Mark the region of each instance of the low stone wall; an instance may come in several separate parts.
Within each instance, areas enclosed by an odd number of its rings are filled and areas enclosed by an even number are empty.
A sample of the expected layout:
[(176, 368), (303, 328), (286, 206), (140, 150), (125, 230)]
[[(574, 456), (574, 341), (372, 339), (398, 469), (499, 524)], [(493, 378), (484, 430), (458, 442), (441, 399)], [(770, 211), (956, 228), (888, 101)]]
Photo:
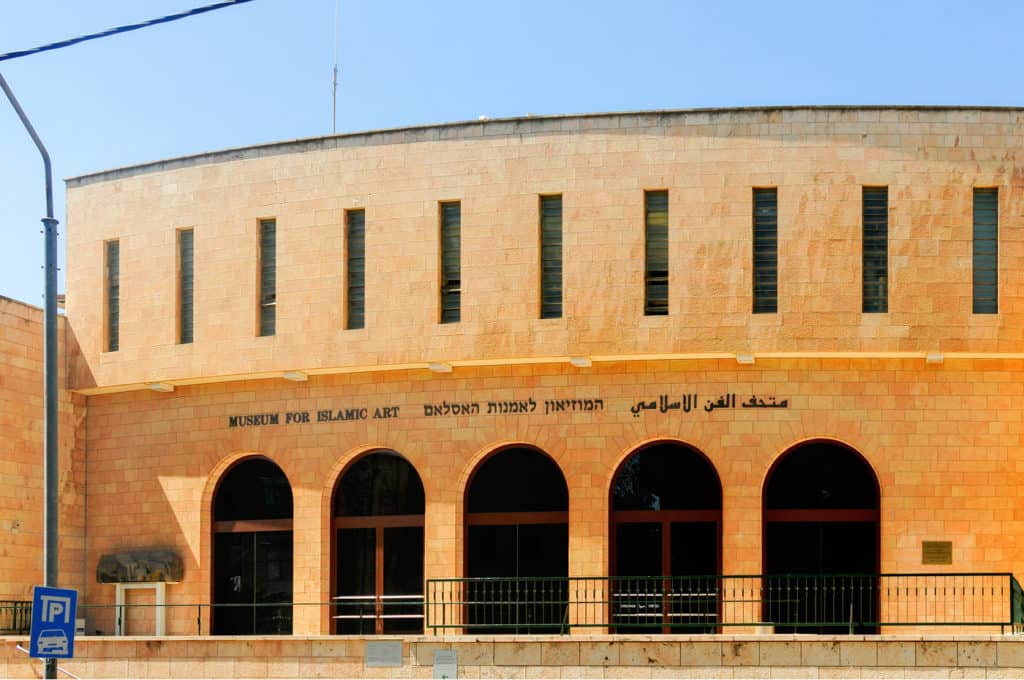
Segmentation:
[[(87, 637), (76, 639), (76, 658), (61, 662), (58, 666), (82, 678), (433, 678), (434, 650), (449, 649), (456, 651), (459, 677), (490, 678), (1024, 678), (1024, 636), (896, 636), (722, 635), (718, 636), (595, 636), (584, 639), (537, 636), (376, 637), (373, 641), (401, 641), (403, 665), (396, 667), (367, 667), (365, 660), (367, 638), (323, 637), (246, 638), (238, 637), (109, 638)], [(0, 637), (0, 678), (41, 678), (42, 663), (17, 650), (16, 645), (28, 646), (24, 638)]]

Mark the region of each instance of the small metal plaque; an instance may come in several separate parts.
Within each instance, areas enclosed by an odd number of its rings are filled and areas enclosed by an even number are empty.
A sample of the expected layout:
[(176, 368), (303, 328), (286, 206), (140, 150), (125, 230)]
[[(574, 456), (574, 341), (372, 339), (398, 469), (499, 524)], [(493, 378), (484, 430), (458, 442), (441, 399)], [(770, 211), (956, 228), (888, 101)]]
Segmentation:
[(401, 641), (367, 641), (365, 644), (365, 667), (401, 667), (403, 658)]
[(922, 541), (922, 565), (952, 565), (952, 541)]
[(455, 650), (438, 649), (440, 650), (434, 650), (433, 661), (433, 678), (438, 680), (445, 679), (453, 680), (458, 677), (458, 673), (457, 654)]

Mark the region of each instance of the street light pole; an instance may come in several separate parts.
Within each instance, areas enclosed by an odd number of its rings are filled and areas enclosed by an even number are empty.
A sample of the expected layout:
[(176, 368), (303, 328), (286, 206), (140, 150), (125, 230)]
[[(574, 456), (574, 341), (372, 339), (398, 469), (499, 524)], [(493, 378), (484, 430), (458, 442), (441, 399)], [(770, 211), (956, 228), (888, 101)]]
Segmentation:
[[(1, 73), (0, 85), (42, 156), (45, 174), (46, 215), (42, 220), (44, 227), (44, 275), (45, 283), (44, 328), (44, 480), (45, 499), (43, 515), (44, 523), (44, 544), (43, 551), (44, 573), (44, 585), (48, 587), (58, 587), (58, 442), (57, 287), (57, 221), (53, 214), (52, 170), (49, 154)], [(45, 664), (45, 678), (50, 679), (56, 678), (56, 659), (48, 658)]]

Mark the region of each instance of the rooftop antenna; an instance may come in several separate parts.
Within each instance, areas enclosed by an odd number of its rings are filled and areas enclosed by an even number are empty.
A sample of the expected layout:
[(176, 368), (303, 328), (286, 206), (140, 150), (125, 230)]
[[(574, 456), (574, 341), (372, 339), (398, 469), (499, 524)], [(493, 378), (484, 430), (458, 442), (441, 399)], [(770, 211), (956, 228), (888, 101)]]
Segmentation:
[(336, 0), (335, 6), (334, 29), (335, 27), (334, 44), (333, 88), (332, 99), (332, 134), (336, 134), (336, 118), (337, 98), (338, 76), (338, 44), (340, 27), (339, 26), (340, 0)]

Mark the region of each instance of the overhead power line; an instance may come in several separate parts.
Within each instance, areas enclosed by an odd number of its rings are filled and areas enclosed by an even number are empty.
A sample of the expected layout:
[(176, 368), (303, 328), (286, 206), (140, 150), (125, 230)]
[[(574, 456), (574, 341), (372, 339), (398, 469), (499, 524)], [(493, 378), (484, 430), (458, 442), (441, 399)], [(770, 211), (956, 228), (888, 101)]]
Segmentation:
[(210, 5), (204, 6), (138, 23), (115, 27), (101, 32), (80, 36), (33, 48), (0, 54), (0, 61), (4, 61), (62, 48), (87, 41), (110, 36), (135, 30), (146, 27), (169, 22), (247, 2), (251, 2), (253, 0), (225, 0)]

